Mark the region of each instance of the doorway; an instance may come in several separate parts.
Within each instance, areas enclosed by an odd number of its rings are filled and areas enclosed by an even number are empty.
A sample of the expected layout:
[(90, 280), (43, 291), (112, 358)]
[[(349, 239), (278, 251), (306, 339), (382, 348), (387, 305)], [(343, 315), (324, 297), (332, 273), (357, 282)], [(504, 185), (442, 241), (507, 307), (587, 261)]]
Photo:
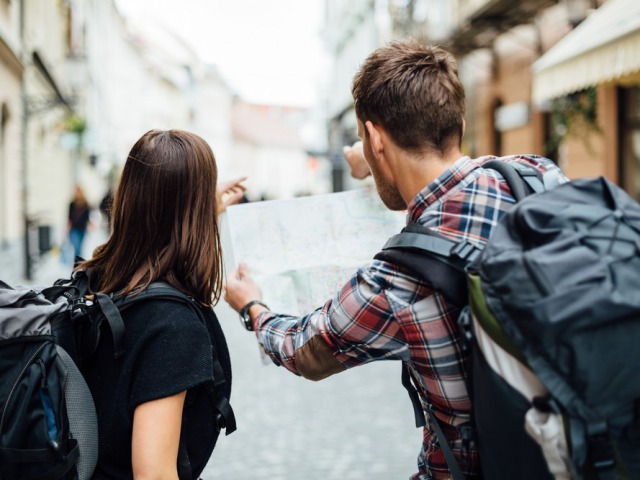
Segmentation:
[(7, 244), (7, 195), (8, 195), (7, 188), (7, 135), (6, 135), (9, 118), (9, 109), (5, 102), (0, 105), (0, 250), (5, 248)]
[(620, 184), (627, 192), (632, 197), (640, 202), (640, 86), (634, 86), (632, 87), (619, 89), (620, 135), (620, 145), (619, 172)]

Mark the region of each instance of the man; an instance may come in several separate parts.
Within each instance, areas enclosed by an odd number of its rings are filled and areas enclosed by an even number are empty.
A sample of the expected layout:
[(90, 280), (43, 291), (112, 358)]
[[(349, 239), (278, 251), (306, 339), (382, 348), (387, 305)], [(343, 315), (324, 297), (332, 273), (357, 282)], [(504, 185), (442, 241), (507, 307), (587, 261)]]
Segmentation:
[[(367, 58), (354, 78), (352, 90), (363, 153), (382, 201), (391, 210), (407, 210), (407, 222), (419, 223), (455, 241), (465, 240), (479, 247), (484, 245), (501, 214), (515, 202), (505, 181), (496, 171), (481, 168), (492, 156), (473, 160), (461, 153), (465, 107), (464, 92), (453, 57), (443, 49), (413, 41), (392, 43), (375, 51)], [(425, 410), (428, 404), (437, 418), (464, 473), (470, 478), (477, 478), (480, 472), (478, 456), (474, 446), (464, 446), (458, 427), (469, 421), (470, 403), (465, 385), (464, 354), (460, 346), (455, 314), (440, 294), (399, 266), (379, 260), (374, 260), (356, 272), (339, 292), (321, 308), (303, 317), (272, 313), (260, 302), (261, 292), (243, 264), (227, 278), (225, 298), (234, 310), (245, 313), (263, 348), (274, 361), (296, 374), (315, 380), (376, 360), (400, 360), (408, 366)], [(414, 480), (447, 479), (451, 475), (435, 434), (427, 424)], [(503, 159), (521, 162), (545, 172), (549, 170), (560, 172), (550, 161), (534, 156), (516, 156)], [(367, 176), (358, 166), (358, 144), (344, 150), (355, 177)]]

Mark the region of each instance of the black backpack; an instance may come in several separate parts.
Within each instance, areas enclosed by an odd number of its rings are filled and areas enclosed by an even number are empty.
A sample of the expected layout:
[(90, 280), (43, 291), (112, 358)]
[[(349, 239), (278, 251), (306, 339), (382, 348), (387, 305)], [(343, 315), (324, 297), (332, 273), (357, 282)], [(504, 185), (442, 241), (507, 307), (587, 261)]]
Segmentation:
[[(464, 349), (470, 349), (466, 383), (473, 406), (471, 422), (460, 427), (464, 443), (474, 439), (479, 449), (483, 475), (487, 480), (594, 479), (640, 479), (640, 280), (640, 205), (606, 178), (582, 179), (551, 187), (533, 168), (493, 160), (482, 165), (499, 171), (508, 182), (518, 203), (501, 218), (483, 251), (467, 243), (454, 243), (419, 225), (411, 225), (389, 241), (376, 257), (399, 265), (426, 281), (441, 293), (451, 308), (459, 309), (459, 327)], [(455, 480), (464, 477), (434, 415), (427, 415)], [(422, 406), (404, 363), (402, 380), (411, 397), (418, 427), (426, 424)]]
[[(0, 478), (26, 480), (91, 479), (96, 464), (98, 453), (98, 424), (93, 399), (79, 368), (96, 349), (99, 341), (101, 324), (108, 322), (116, 359), (124, 353), (124, 326), (120, 313), (137, 302), (158, 299), (177, 301), (189, 305), (201, 320), (205, 321), (201, 310), (191, 298), (169, 285), (159, 282), (152, 284), (144, 291), (135, 296), (119, 298), (104, 294), (88, 295), (89, 276), (83, 271), (77, 271), (70, 280), (60, 280), (50, 287), (11, 287), (0, 280), (0, 413)], [(227, 398), (219, 394), (214, 400), (217, 411), (217, 426), (228, 434), (236, 430), (235, 419)], [(181, 479), (192, 478), (186, 450), (181, 446), (178, 464)], [(219, 386), (225, 379), (219, 360), (214, 358), (214, 383)]]

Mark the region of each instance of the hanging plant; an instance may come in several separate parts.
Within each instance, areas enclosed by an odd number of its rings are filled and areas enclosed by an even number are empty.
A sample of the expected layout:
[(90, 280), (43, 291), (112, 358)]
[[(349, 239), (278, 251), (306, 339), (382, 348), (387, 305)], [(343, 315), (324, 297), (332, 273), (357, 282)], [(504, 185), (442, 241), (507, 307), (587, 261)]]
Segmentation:
[(591, 134), (600, 134), (601, 130), (597, 122), (597, 91), (595, 87), (588, 88), (556, 99), (552, 100), (551, 113), (551, 125), (552, 123), (551, 135), (547, 147), (550, 150), (554, 150), (569, 137), (576, 137), (581, 139), (590, 152), (593, 150), (591, 145), (590, 138)]
[(70, 133), (74, 133), (79, 136), (82, 136), (85, 131), (87, 127), (87, 123), (84, 118), (76, 114), (69, 114), (64, 118), (63, 123), (63, 130)]

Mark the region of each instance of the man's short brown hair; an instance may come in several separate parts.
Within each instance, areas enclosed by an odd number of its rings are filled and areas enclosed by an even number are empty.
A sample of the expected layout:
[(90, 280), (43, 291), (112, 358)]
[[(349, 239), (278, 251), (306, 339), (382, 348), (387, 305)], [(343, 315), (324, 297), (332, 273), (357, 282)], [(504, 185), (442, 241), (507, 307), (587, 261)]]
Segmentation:
[(463, 121), (465, 110), (465, 93), (459, 78), (455, 58), (444, 49), (415, 40), (394, 41), (370, 54), (361, 66), (353, 80), (352, 93), (358, 118), (363, 122), (369, 121), (383, 127), (400, 147), (412, 151), (431, 149), (443, 152), (452, 145), (460, 145), (463, 132)]

